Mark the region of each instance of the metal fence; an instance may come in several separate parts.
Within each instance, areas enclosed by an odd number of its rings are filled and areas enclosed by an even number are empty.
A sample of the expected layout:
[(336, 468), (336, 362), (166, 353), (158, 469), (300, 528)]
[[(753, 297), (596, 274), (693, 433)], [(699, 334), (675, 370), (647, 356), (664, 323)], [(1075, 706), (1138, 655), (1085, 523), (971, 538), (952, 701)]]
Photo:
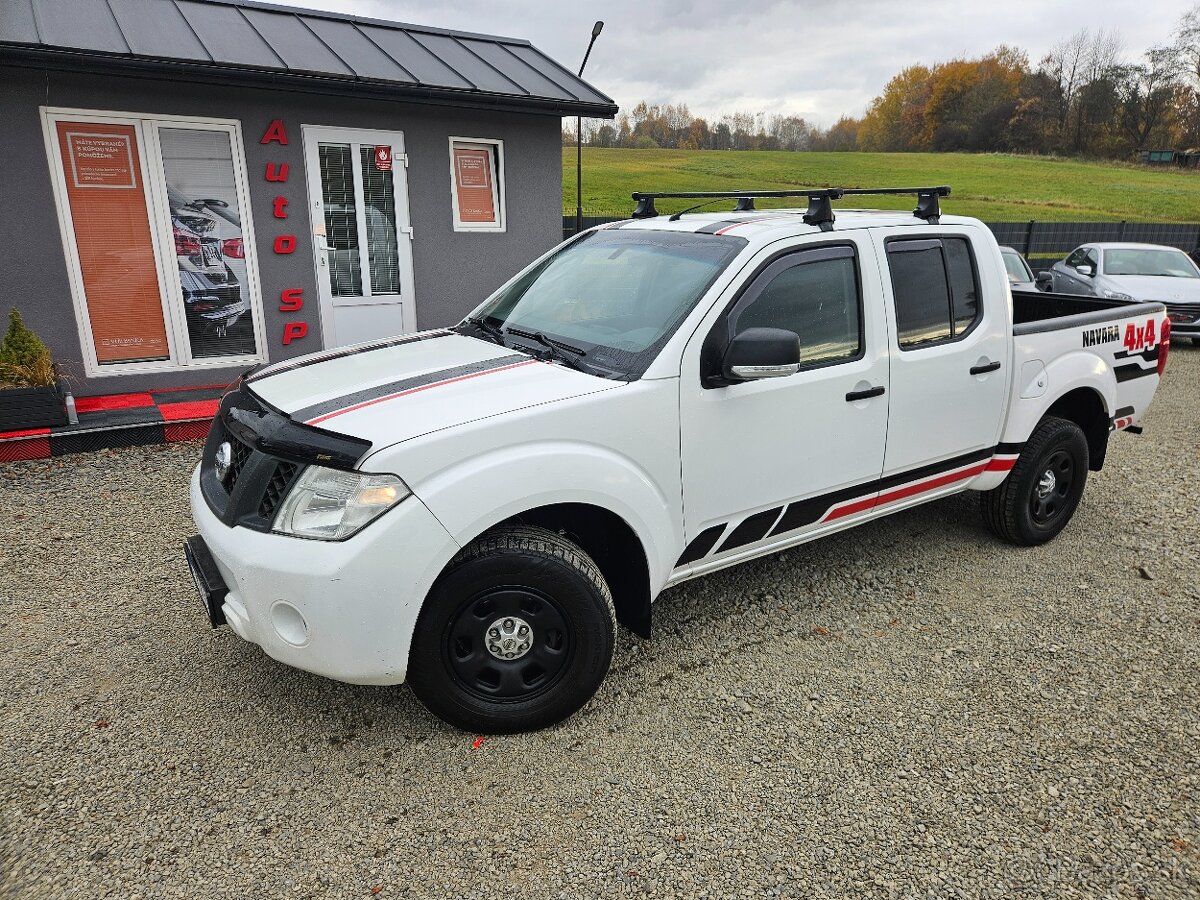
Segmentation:
[[(1190, 253), (1200, 250), (1200, 224), (1185, 224), (1118, 222), (1091, 223), (1081, 222), (1049, 222), (1030, 221), (986, 223), (1000, 244), (1014, 247), (1026, 257), (1035, 272), (1048, 268), (1080, 245), (1093, 242), (1127, 241), (1172, 246)], [(614, 215), (589, 214), (583, 217), (584, 228), (628, 218), (628, 215)], [(567, 238), (575, 234), (575, 216), (563, 215), (563, 238)]]

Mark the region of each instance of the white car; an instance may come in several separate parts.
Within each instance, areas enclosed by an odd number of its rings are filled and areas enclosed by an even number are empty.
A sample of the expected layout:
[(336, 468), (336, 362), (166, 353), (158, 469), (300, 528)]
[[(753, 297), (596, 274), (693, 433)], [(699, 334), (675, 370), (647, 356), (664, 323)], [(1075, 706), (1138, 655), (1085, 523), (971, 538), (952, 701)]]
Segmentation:
[(1165, 303), (1175, 337), (1189, 337), (1195, 344), (1200, 344), (1200, 267), (1186, 254), (1177, 248), (1148, 244), (1126, 243), (1093, 243), (1081, 246), (1039, 276), (1039, 283), (1049, 291), (1098, 297), (1130, 303), (1150, 301)]
[(252, 371), (225, 396), (190, 487), (197, 534), (185, 548), (210, 618), (287, 664), (343, 681), (378, 684), (408, 683), (428, 709), (458, 727), (484, 733), (534, 729), (561, 721), (591, 698), (611, 664), (615, 621), (648, 637), (653, 599), (671, 585), (961, 491), (978, 491), (987, 525), (1006, 541), (1029, 546), (1050, 540), (1067, 524), (1115, 429), (1138, 430), (1166, 360), (1169, 333), (1163, 307), (1013, 292), (992, 233), (976, 219), (943, 216), (923, 200), (918, 217), (889, 212), (832, 212), (830, 191), (815, 192), (809, 209), (642, 218), (590, 229), (544, 256), (503, 286), (458, 326), (315, 354)]

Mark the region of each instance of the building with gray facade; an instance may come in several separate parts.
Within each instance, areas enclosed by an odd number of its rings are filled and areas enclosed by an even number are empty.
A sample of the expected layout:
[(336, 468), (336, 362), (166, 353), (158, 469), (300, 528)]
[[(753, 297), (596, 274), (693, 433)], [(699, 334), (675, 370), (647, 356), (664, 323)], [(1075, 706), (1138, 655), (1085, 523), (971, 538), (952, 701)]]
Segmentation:
[(4, 169), (0, 233), (0, 316), (15, 306), (74, 378), (75, 394), (85, 395), (224, 383), (254, 365), (349, 343), (450, 324), (561, 237), (561, 116), (614, 116), (614, 103), (525, 41), (427, 28), (237, 0), (9, 0), (0, 7), (0, 154)]

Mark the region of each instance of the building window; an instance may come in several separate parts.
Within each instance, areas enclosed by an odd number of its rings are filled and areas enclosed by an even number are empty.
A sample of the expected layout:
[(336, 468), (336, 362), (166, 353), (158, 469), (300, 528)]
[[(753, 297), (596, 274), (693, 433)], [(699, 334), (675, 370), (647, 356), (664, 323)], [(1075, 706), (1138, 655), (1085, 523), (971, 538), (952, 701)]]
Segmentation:
[(92, 376), (250, 364), (263, 359), (262, 316), (238, 123), (195, 120), (178, 117), (145, 117), (87, 111), (44, 109), (46, 137), (81, 338), (85, 373)]
[(505, 232), (505, 211), (503, 141), (488, 139), (450, 137), (450, 150), (453, 222), (455, 231), (478, 232)]

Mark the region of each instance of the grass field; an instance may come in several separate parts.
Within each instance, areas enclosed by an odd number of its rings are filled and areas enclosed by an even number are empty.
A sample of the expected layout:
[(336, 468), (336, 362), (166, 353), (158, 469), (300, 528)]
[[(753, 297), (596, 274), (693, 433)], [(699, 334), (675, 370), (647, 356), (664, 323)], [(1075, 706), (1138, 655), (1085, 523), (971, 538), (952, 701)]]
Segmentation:
[[(973, 216), (989, 221), (1093, 221), (1200, 222), (1200, 172), (1063, 159), (994, 154), (852, 153), (800, 153), (769, 151), (693, 151), (584, 148), (583, 203), (585, 214), (624, 216), (632, 211), (631, 191), (782, 189), (798, 186), (872, 187), (950, 184), (954, 192), (942, 205), (947, 213)], [(575, 213), (575, 148), (563, 147), (563, 203), (565, 215)], [(860, 198), (860, 204), (880, 208), (913, 208), (910, 197)], [(690, 205), (684, 201), (659, 202), (658, 210), (671, 213)], [(773, 204), (765, 200), (757, 205), (764, 208)], [(783, 200), (773, 205), (798, 205)]]

